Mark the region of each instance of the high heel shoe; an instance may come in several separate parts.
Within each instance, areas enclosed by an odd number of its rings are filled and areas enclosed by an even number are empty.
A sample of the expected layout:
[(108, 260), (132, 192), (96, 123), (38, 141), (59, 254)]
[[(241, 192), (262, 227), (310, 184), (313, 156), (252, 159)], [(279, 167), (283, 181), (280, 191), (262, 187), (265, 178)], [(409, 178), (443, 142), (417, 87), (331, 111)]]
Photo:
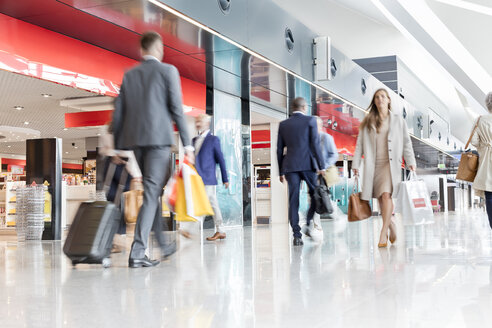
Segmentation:
[(387, 241), (386, 243), (378, 243), (378, 248), (383, 248), (387, 247), (387, 243), (388, 245)]

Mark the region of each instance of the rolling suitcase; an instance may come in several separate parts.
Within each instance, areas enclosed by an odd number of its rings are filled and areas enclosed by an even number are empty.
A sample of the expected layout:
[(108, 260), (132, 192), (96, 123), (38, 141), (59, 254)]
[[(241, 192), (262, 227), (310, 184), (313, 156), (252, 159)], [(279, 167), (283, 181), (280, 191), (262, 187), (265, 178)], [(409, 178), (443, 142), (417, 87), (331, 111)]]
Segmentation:
[(103, 201), (82, 203), (79, 208), (71, 226), (63, 249), (64, 253), (70, 258), (74, 266), (79, 263), (97, 264), (101, 264), (106, 268), (111, 265), (110, 255), (114, 236), (118, 228), (120, 220), (120, 212), (114, 203)]

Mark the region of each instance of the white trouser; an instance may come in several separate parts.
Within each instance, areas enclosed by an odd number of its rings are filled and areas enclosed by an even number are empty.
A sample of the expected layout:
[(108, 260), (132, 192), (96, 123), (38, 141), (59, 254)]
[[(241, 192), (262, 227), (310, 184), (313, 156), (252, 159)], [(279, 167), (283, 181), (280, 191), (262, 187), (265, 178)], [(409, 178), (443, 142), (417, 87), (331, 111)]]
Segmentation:
[(216, 185), (205, 185), (205, 188), (209, 201), (214, 212), (214, 216), (213, 217), (217, 232), (223, 232), (223, 221), (216, 194)]

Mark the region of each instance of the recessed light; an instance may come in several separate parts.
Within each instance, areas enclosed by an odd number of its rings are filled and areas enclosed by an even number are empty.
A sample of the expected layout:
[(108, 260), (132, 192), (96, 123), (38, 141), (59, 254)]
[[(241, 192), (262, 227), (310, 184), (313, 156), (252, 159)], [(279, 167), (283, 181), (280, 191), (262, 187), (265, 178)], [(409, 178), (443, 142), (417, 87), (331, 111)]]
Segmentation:
[(73, 148), (78, 149), (78, 147), (76, 146)]
[(97, 136), (101, 136), (100, 132), (99, 134), (98, 132)]
[(67, 154), (70, 152), (65, 152)]
[(19, 111), (25, 108), (22, 106), (14, 106), (14, 109), (19, 110)]
[(11, 145), (6, 146), (9, 148), (11, 148)]
[(66, 131), (69, 129), (67, 128), (62, 129), (65, 131)]
[(29, 122), (25, 121), (24, 123), (25, 125), (29, 125)]
[(47, 98), (53, 96), (50, 94), (45, 93), (41, 94), (43, 97)]

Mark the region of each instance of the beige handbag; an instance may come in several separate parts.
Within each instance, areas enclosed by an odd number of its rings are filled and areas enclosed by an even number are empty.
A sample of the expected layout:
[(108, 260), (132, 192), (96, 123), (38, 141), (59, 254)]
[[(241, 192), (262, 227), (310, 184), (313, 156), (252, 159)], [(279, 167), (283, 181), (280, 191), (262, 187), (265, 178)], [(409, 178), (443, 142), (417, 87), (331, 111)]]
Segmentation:
[(456, 180), (461, 180), (469, 182), (474, 182), (478, 170), (479, 160), (479, 155), (475, 154), (470, 151), (466, 151), (469, 145), (478, 125), (480, 118), (479, 118), (474, 128), (473, 129), (465, 147), (465, 152), (462, 152), (460, 161), (456, 176)]
[(136, 223), (139, 212), (141, 207), (143, 203), (143, 186), (141, 182), (135, 179), (131, 181), (130, 189), (132, 190), (123, 193), (124, 199), (124, 216), (126, 224), (131, 224)]
[(327, 169), (325, 171), (324, 178), (327, 186), (330, 187), (335, 185), (339, 182), (339, 178), (338, 169), (334, 164)]
[(358, 176), (356, 176), (354, 184), (353, 193), (349, 196), (349, 200), (347, 216), (349, 222), (354, 222), (364, 220), (368, 218), (372, 215), (372, 211), (369, 202), (364, 200), (360, 199), (361, 193), (354, 191), (358, 191)]

